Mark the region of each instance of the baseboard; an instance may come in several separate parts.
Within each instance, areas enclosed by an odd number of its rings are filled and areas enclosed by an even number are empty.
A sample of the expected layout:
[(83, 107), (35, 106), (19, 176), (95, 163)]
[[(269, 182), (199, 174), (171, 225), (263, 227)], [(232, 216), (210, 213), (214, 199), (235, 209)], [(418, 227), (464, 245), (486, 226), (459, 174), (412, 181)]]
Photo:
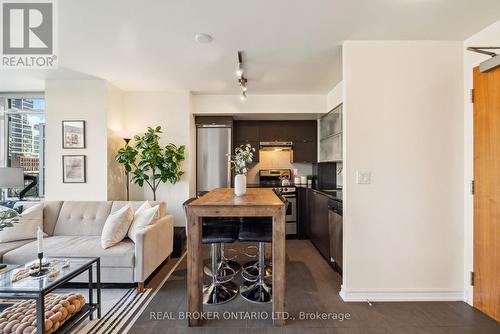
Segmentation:
[(465, 299), (464, 291), (458, 290), (436, 289), (406, 289), (408, 290), (394, 289), (349, 289), (349, 290), (342, 288), (339, 294), (345, 302), (361, 302), (372, 301), (376, 302), (405, 301), (464, 301)]

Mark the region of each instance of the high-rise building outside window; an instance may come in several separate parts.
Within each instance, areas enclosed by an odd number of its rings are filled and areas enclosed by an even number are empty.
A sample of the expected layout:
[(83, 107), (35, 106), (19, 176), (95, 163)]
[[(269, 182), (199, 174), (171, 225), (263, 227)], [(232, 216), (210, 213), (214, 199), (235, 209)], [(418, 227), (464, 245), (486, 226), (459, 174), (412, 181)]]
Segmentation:
[[(19, 167), (23, 168), (27, 179), (26, 184), (35, 178), (37, 185), (26, 194), (26, 198), (31, 198), (35, 199), (44, 197), (45, 189), (45, 150), (44, 146), (45, 138), (45, 100), (41, 97), (32, 98), (28, 97), (13, 97), (11, 98), (7, 97), (0, 98), (0, 167)], [(19, 194), (22, 189), (10, 189), (7, 193), (7, 197), (15, 199)]]

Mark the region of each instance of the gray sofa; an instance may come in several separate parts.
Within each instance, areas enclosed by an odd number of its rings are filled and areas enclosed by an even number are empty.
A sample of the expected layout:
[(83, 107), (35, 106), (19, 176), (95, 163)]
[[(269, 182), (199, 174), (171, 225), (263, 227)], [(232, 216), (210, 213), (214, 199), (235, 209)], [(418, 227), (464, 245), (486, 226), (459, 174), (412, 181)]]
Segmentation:
[[(123, 201), (94, 202), (74, 201), (45, 201), (43, 215), (43, 228), (48, 237), (44, 238), (44, 255), (52, 257), (101, 257), (101, 281), (105, 283), (138, 283), (140, 290), (144, 285), (144, 281), (171, 255), (173, 248), (173, 217), (166, 214), (166, 206), (164, 202), (151, 202), (151, 205), (160, 205), (159, 214), (155, 223), (145, 228), (138, 233), (136, 243), (127, 238), (118, 244), (107, 249), (103, 249), (100, 244), (101, 233), (105, 222), (110, 213), (117, 211), (129, 202)], [(22, 264), (34, 260), (36, 253), (36, 239), (11, 242), (0, 243), (0, 256), (3, 263), (12, 264)], [(41, 202), (20, 202), (16, 205), (22, 205), (26, 208)], [(73, 282), (86, 282), (87, 276), (81, 275)], [(130, 202), (135, 211), (143, 202)]]

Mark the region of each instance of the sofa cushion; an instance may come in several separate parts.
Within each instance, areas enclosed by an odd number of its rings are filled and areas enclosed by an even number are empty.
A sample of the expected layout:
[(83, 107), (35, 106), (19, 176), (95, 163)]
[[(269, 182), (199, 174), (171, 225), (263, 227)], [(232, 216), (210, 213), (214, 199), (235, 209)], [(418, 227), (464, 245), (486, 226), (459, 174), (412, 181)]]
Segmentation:
[[(61, 207), (63, 203), (62, 201), (43, 201), (43, 228), (44, 232), (51, 236), (54, 232), (54, 230), (59, 214)], [(15, 205), (15, 207), (20, 206), (25, 210), (35, 205), (40, 203), (40, 201), (18, 201)]]
[(135, 212), (134, 216), (133, 221), (128, 231), (127, 235), (134, 243), (138, 242), (136, 236), (137, 232), (149, 225), (157, 221), (157, 215), (159, 210), (159, 206), (157, 205), (153, 207), (147, 202), (146, 202)]
[[(136, 212), (143, 203), (144, 205), (144, 201), (114, 201), (112, 206), (111, 213), (115, 212), (123, 207), (127, 204), (131, 204), (132, 206), (133, 211)], [(152, 208), (153, 207), (159, 204), (159, 211), (158, 209), (159, 214), (158, 219), (165, 216), (166, 214), (166, 203), (161, 201), (148, 201)]]
[(17, 221), (12, 223), (12, 226), (3, 228), (0, 232), (0, 242), (7, 242), (31, 239), (36, 238), (38, 229), (43, 229), (43, 203), (39, 203), (31, 207), (18, 214), (16, 210), (6, 208), (10, 213), (14, 213), (17, 215), (6, 221), (11, 223), (11, 219), (15, 219)]
[(112, 202), (105, 202), (65, 201), (61, 208), (54, 231), (54, 236), (101, 236), (104, 224), (111, 211)]
[(134, 218), (134, 213), (132, 209), (131, 205), (126, 205), (121, 209), (109, 215), (104, 225), (101, 237), (101, 244), (102, 248), (106, 249), (115, 245), (122, 241), (127, 235), (127, 233)]
[[(101, 240), (100, 236), (55, 236), (44, 238), (44, 256), (51, 257), (101, 257), (101, 267), (134, 267), (135, 261), (135, 245), (131, 240), (127, 239), (112, 247), (103, 250), (100, 244)], [(21, 264), (34, 260), (37, 250), (37, 243), (34, 241), (17, 248), (4, 254), (3, 259), (4, 263)]]
[(3, 257), (4, 254), (12, 250), (20, 247), (31, 242), (36, 239), (27, 239), (29, 240), (25, 240), (6, 242), (0, 243), (0, 260), (2, 256)]

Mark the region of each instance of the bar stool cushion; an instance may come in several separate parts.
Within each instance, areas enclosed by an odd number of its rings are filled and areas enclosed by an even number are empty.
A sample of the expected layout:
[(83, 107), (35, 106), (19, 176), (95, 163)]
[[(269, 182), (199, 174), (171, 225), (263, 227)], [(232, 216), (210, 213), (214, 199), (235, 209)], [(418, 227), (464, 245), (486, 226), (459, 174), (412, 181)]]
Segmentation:
[(240, 225), (238, 237), (239, 241), (260, 242), (272, 242), (272, 223), (267, 219), (262, 220), (254, 220), (251, 222), (245, 221)]
[(202, 220), (202, 225), (205, 226), (209, 226), (207, 225), (214, 226), (218, 225), (222, 227), (223, 227), (229, 224), (233, 224), (237, 226), (239, 226), (241, 219), (240, 217), (204, 217)]
[(238, 233), (239, 225), (236, 223), (231, 221), (229, 222), (218, 222), (215, 224), (202, 225), (202, 243), (206, 244), (213, 243), (230, 243), (236, 241), (238, 238)]

